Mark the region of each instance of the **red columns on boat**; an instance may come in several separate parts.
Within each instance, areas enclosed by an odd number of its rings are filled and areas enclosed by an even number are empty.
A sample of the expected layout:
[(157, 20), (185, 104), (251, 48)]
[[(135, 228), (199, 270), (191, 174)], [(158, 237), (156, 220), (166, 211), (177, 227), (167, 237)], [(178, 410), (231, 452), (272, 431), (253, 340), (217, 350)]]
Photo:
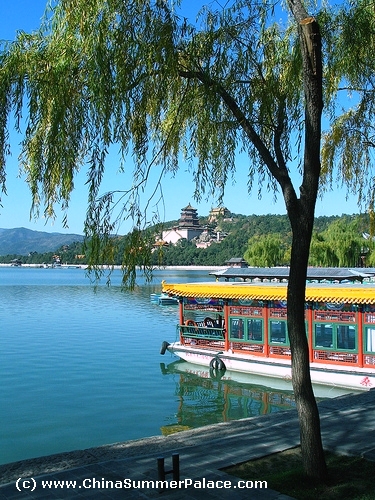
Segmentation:
[(179, 324), (182, 325), (184, 324), (183, 307), (183, 299), (180, 299), (179, 302)]
[(268, 301), (264, 301), (263, 311), (264, 325), (264, 354), (267, 358), (270, 354), (269, 349), (269, 303)]
[(225, 300), (223, 309), (224, 313), (224, 318), (225, 338), (225, 350), (228, 351), (230, 347), (229, 338), (229, 306), (227, 300), (226, 302)]
[(309, 356), (310, 363), (313, 362), (313, 310), (310, 304), (307, 308), (306, 312), (307, 316), (307, 326), (308, 330), (307, 332), (308, 336), (308, 340)]
[[(184, 324), (184, 313), (183, 304), (183, 300), (181, 297), (179, 300), (179, 324), (182, 325)], [(182, 333), (182, 328), (180, 328), (180, 340), (181, 344), (184, 344), (184, 339)]]
[(363, 309), (362, 307), (358, 307), (358, 309), (356, 313), (356, 321), (358, 328), (357, 334), (358, 338), (358, 365), (363, 368), (363, 338), (364, 334), (363, 323)]

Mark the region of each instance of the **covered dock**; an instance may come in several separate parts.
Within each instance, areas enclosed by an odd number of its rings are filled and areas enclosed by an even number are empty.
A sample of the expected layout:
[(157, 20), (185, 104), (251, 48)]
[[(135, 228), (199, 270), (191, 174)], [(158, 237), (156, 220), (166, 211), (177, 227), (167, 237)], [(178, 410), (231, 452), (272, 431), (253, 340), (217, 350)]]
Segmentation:
[[(215, 277), (217, 281), (223, 280), (226, 281), (242, 281), (253, 282), (251, 281), (286, 282), (289, 280), (290, 267), (279, 267), (267, 268), (249, 267), (245, 268), (235, 267), (231, 267), (226, 269), (213, 271), (209, 274)], [(321, 283), (321, 282), (338, 283), (371, 281), (375, 275), (375, 268), (325, 268), (309, 267), (307, 271), (307, 281)]]

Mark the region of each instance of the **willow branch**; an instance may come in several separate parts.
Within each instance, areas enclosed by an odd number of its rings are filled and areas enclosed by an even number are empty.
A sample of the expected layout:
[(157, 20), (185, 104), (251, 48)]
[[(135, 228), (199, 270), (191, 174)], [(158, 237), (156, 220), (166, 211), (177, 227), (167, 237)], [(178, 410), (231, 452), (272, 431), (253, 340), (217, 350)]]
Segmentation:
[(276, 163), (269, 150), (260, 137), (235, 100), (223, 86), (201, 71), (180, 71), (179, 73), (181, 77), (189, 79), (198, 79), (205, 86), (213, 88), (222, 99), (226, 105), (230, 110), (238, 123), (258, 152), (258, 153), (272, 175), (280, 185), (284, 195), (290, 197), (297, 197), (284, 161), (279, 165)]

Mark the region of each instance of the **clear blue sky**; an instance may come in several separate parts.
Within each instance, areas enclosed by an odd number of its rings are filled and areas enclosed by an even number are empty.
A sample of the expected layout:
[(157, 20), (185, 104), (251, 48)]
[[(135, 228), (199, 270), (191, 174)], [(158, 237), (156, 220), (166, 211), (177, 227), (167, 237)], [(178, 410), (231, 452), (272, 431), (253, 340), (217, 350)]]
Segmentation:
[[(45, 221), (42, 217), (37, 220), (30, 220), (31, 197), (24, 179), (18, 177), (18, 145), (20, 138), (12, 133), (12, 154), (7, 163), (7, 187), (8, 195), (3, 197), (2, 204), (4, 208), (0, 208), (0, 228), (26, 227), (35, 230), (54, 232), (69, 232), (82, 234), (86, 210), (87, 191), (85, 185), (85, 174), (84, 170), (79, 174), (75, 182), (76, 188), (72, 195), (68, 216), (69, 229), (63, 229), (62, 224), (62, 214), (56, 206), (57, 220), (53, 221)], [(227, 185), (224, 204), (230, 211), (247, 215), (254, 214), (286, 214), (283, 199), (279, 194), (277, 203), (274, 203), (272, 195), (265, 192), (261, 200), (258, 200), (256, 185), (251, 197), (247, 192), (246, 163), (243, 159), (239, 158), (235, 185)], [(14, 0), (10, 1), (0, 0), (1, 4), (0, 33), (0, 39), (7, 40), (14, 40), (17, 29), (29, 32), (38, 28), (46, 5), (46, 0)], [(181, 209), (190, 203), (197, 208), (199, 215), (207, 215), (210, 209), (216, 205), (216, 199), (198, 203), (193, 199), (194, 187), (191, 176), (181, 164), (180, 170), (174, 179), (166, 177), (163, 182), (165, 202), (165, 211), (160, 214), (166, 221), (179, 218)], [(359, 213), (355, 197), (345, 200), (345, 193), (341, 191), (325, 194), (323, 200), (318, 200), (317, 204), (316, 215), (335, 215)], [(104, 190), (117, 189), (125, 182), (124, 174), (116, 174), (116, 168), (111, 168), (112, 174), (106, 176)], [(185, 2), (189, 7), (190, 14), (204, 3), (204, 1), (190, 0)], [(125, 233), (129, 230), (129, 226), (124, 224), (119, 233)], [(116, 162), (115, 155), (108, 162)]]

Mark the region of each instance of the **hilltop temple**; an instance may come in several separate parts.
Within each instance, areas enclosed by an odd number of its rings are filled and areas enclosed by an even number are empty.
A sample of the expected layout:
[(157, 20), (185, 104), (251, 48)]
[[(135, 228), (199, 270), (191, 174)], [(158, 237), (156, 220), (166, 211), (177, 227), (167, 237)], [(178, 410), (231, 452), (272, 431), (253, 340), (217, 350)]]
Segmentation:
[(180, 218), (178, 226), (163, 231), (162, 236), (162, 241), (171, 244), (175, 244), (181, 239), (186, 239), (189, 241), (195, 238), (200, 236), (204, 230), (204, 228), (200, 226), (198, 217), (197, 210), (189, 204), (189, 205), (182, 209)]

